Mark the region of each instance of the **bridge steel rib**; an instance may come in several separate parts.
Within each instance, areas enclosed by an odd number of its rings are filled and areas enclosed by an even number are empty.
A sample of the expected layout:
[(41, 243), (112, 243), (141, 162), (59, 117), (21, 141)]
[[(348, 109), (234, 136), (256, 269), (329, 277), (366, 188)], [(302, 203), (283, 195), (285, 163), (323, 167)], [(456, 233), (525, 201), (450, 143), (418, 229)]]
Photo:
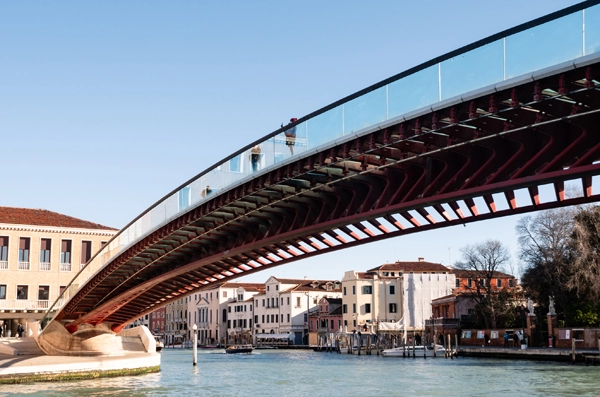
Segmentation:
[[(183, 296), (253, 272), (328, 252), (416, 232), (538, 210), (597, 201), (600, 196), (592, 193), (592, 177), (600, 174), (600, 95), (597, 82), (591, 77), (600, 75), (600, 64), (593, 64), (446, 107), (346, 141), (261, 175), (198, 206), (152, 233), (119, 255), (93, 276), (62, 309), (57, 317), (72, 333), (81, 324), (109, 323), (116, 332), (133, 320)], [(582, 197), (567, 198), (564, 183), (569, 181), (580, 181)], [(553, 185), (555, 199), (547, 202), (540, 200), (540, 186)], [(531, 203), (517, 203), (515, 191), (526, 190)]]

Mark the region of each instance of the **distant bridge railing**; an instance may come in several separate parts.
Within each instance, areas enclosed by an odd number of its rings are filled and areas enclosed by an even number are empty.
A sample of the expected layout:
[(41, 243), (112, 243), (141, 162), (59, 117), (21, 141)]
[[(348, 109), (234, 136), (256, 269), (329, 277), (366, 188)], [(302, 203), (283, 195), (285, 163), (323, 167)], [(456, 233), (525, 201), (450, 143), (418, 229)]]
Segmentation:
[(548, 67), (600, 52), (600, 0), (584, 2), (486, 38), (431, 60), (362, 90), (308, 115), (248, 145), (184, 183), (141, 214), (119, 232), (107, 245), (102, 248), (74, 278), (60, 298), (67, 300), (92, 276), (118, 255), (138, 241), (177, 217), (215, 196), (253, 178), (257, 175), (318, 151), (321, 147), (397, 123), (429, 108), (434, 110), (449, 102), (475, 90), (503, 82), (509, 85), (511, 79)]

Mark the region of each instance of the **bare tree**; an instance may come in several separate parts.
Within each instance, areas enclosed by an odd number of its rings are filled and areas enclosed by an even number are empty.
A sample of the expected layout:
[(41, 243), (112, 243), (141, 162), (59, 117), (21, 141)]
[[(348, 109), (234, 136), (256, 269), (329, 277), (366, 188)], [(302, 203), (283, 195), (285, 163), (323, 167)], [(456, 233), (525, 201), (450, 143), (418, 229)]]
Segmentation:
[(533, 299), (545, 313), (548, 308), (548, 297), (553, 296), (559, 308), (564, 308), (572, 297), (568, 290), (568, 284), (571, 277), (571, 270), (569, 264), (571, 238), (573, 227), (573, 217), (577, 210), (570, 207), (540, 212), (533, 216), (525, 216), (518, 221), (516, 228), (520, 249), (519, 257), (525, 264), (525, 270), (521, 280), (525, 294)]
[(455, 268), (467, 271), (475, 282), (470, 286), (465, 287), (470, 290), (472, 299), (475, 301), (477, 308), (481, 312), (486, 328), (495, 328), (498, 316), (497, 294), (493, 293), (492, 288), (492, 279), (498, 277), (498, 272), (503, 272), (505, 268), (510, 262), (510, 255), (508, 249), (500, 242), (496, 240), (489, 240), (482, 243), (464, 246), (461, 250), (463, 260), (455, 263)]
[(548, 297), (552, 296), (556, 303), (556, 310), (569, 324), (578, 325), (596, 323), (600, 312), (600, 208), (592, 205), (582, 206), (546, 211), (522, 218), (518, 223), (516, 229), (519, 236), (520, 252), (519, 257), (526, 265), (521, 281), (525, 293), (538, 303), (543, 314), (548, 308)]
[(600, 207), (595, 206), (582, 209), (575, 215), (573, 231), (571, 242), (572, 246), (573, 257), (571, 261), (571, 277), (566, 285), (575, 292), (578, 298), (583, 298), (597, 302), (600, 298)]

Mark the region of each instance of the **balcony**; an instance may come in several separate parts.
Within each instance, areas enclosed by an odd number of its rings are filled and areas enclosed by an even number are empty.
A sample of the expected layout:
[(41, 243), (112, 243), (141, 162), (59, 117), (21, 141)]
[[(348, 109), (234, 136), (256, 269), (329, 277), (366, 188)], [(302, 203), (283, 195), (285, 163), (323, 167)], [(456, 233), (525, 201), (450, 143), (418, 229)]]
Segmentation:
[(0, 261), (0, 270), (8, 270), (8, 261)]
[[(0, 299), (0, 310), (38, 310), (43, 311), (47, 310), (50, 306), (52, 302), (48, 300), (36, 300), (14, 299)], [(55, 305), (54, 310), (62, 306), (63, 302), (62, 301)]]
[(71, 270), (71, 263), (61, 263), (60, 266), (60, 271), (66, 272), (70, 272)]
[(49, 262), (40, 262), (39, 265), (39, 271), (50, 271), (51, 269), (51, 263)]
[(30, 262), (18, 262), (18, 270), (30, 270)]

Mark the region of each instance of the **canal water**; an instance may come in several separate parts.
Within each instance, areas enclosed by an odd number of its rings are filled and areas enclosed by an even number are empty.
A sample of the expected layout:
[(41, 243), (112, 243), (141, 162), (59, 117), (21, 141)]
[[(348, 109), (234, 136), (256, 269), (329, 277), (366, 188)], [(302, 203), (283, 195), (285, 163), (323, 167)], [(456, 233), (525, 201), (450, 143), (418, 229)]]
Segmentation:
[(197, 368), (192, 366), (192, 350), (167, 349), (162, 352), (162, 367), (160, 373), (139, 376), (56, 383), (44, 383), (0, 386), (0, 396), (192, 396), (196, 395), (221, 396), (384, 396), (600, 396), (600, 367), (556, 363), (513, 360), (463, 358), (453, 359), (389, 358), (316, 352), (305, 350), (261, 350), (248, 354), (228, 355), (223, 350), (199, 351)]

